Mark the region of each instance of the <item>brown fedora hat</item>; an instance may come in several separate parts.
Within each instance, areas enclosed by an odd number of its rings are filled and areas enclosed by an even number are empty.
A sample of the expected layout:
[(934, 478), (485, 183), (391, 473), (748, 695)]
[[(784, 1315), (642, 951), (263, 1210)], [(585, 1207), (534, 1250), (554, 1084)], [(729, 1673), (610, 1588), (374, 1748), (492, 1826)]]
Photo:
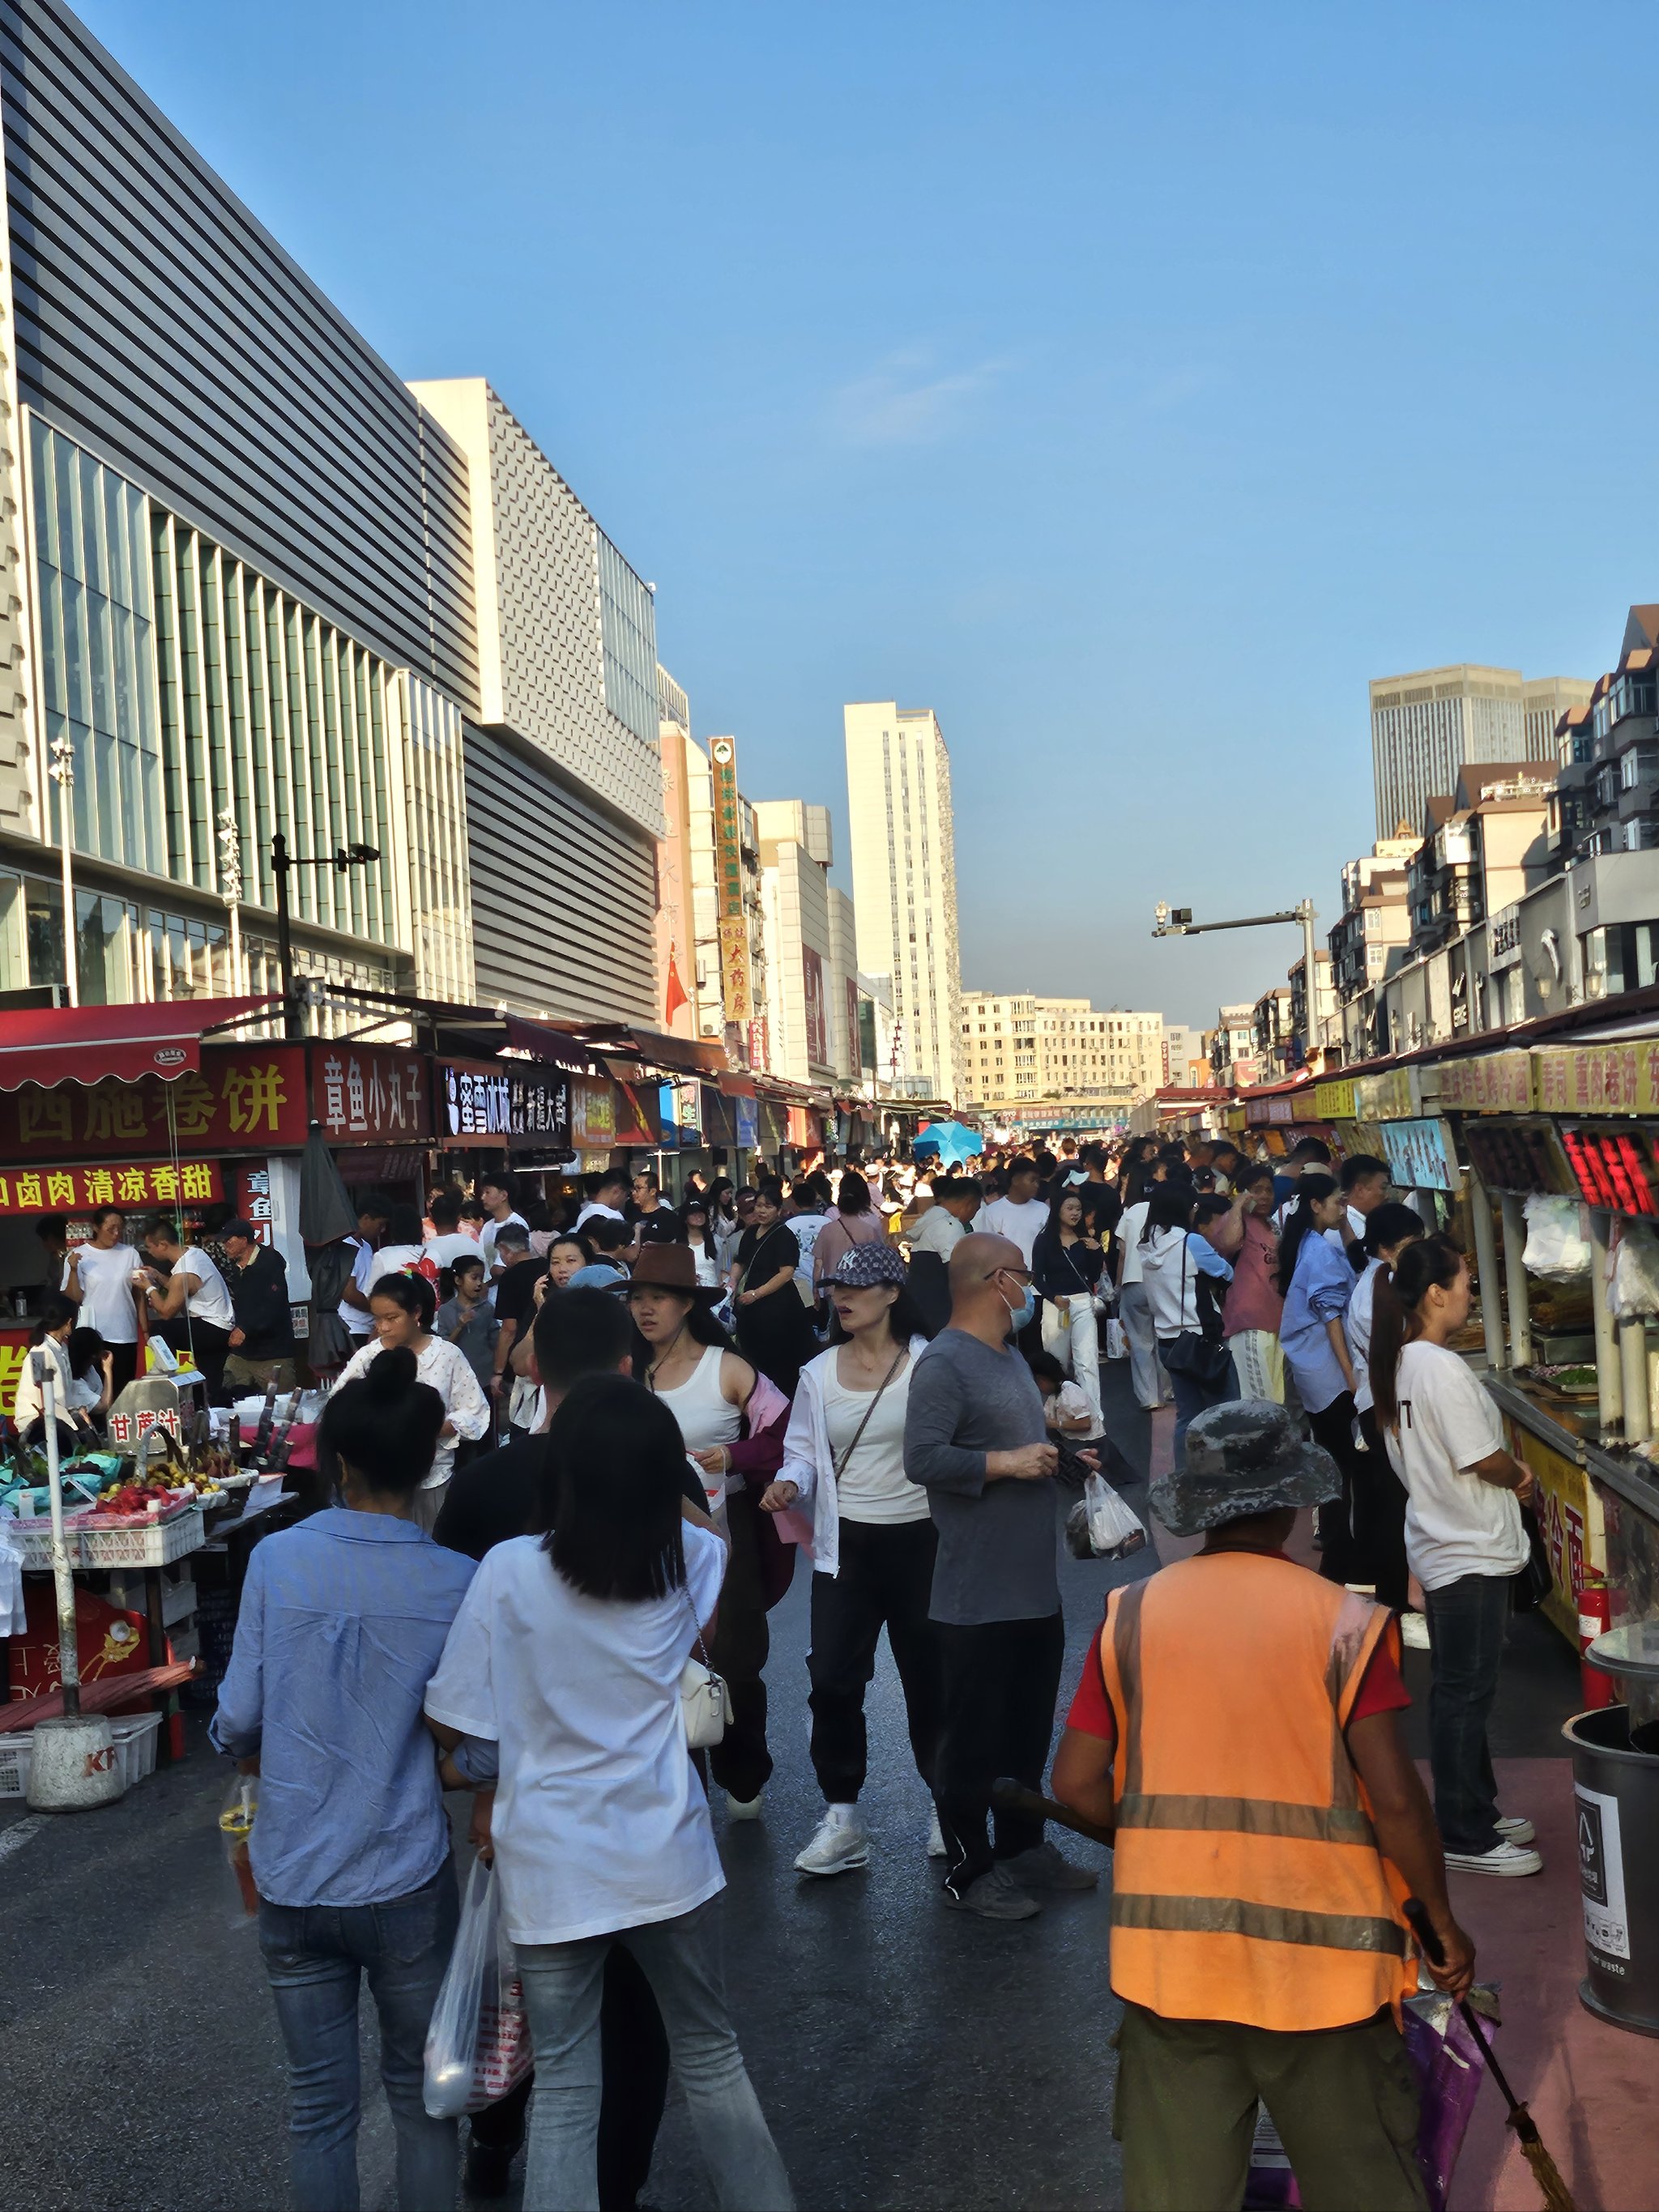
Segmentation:
[(636, 1287), (659, 1287), (681, 1293), (698, 1300), (716, 1303), (722, 1294), (719, 1287), (698, 1284), (694, 1255), (687, 1243), (650, 1243), (642, 1248), (623, 1294)]

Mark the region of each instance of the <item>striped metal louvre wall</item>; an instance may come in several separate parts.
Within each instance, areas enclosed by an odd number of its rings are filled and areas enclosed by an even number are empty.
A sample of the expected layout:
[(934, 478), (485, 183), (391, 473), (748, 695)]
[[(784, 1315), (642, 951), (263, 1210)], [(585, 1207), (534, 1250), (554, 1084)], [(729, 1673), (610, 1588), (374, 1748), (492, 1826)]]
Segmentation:
[(559, 1017), (620, 1017), (658, 1028), (654, 981), (655, 849), (645, 832), (621, 824), (550, 775), (544, 761), (522, 758), (507, 740), (468, 726), (465, 733), (465, 770), (477, 992), (481, 1003), (504, 999), (518, 1009)]
[(387, 366), (58, 0), (0, 0), (0, 94), (11, 216), (19, 397), (180, 514), (392, 660), (413, 665), (472, 712), (477, 691), (467, 470), (463, 457)]

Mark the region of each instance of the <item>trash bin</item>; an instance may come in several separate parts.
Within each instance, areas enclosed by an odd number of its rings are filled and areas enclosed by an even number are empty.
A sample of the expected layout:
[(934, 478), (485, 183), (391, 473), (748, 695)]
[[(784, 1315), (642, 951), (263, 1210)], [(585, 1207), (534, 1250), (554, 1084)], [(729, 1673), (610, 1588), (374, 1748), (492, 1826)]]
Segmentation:
[(1578, 1850), (1588, 1972), (1580, 1986), (1581, 2002), (1595, 2015), (1625, 2029), (1659, 2037), (1659, 1729), (1642, 1719), (1659, 1678), (1659, 1623), (1624, 1624), (1595, 1639), (1587, 1654), (1592, 1663), (1624, 1681), (1632, 1702), (1577, 1715), (1563, 1730), (1572, 1747)]

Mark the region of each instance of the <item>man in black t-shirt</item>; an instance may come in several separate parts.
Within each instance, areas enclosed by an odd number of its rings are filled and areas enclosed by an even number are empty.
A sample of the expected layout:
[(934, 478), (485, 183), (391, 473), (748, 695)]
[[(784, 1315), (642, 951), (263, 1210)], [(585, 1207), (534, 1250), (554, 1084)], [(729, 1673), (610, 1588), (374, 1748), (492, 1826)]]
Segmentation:
[[(499, 1414), (508, 1413), (514, 1382), (510, 1355), (514, 1343), (529, 1332), (535, 1309), (536, 1286), (546, 1273), (546, 1262), (532, 1253), (528, 1231), (514, 1223), (503, 1226), (496, 1235), (496, 1256), (503, 1269), (494, 1286), (494, 1303), (500, 1329), (494, 1352), (494, 1371), (491, 1385), (492, 1401)], [(527, 1427), (528, 1421), (522, 1419), (515, 1425)]]
[(636, 1247), (651, 1243), (673, 1243), (685, 1241), (684, 1226), (678, 1213), (663, 1200), (657, 1176), (647, 1170), (635, 1173), (631, 1187), (632, 1196), (626, 1215), (634, 1230)]

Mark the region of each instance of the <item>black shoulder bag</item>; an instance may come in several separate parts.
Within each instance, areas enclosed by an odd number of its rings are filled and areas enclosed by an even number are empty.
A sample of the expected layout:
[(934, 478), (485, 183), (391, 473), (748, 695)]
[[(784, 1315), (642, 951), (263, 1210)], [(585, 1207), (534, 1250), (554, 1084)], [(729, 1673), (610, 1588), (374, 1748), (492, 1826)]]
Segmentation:
[[(1158, 1355), (1166, 1370), (1183, 1376), (1207, 1389), (1216, 1388), (1225, 1379), (1231, 1357), (1223, 1339), (1212, 1339), (1197, 1331), (1183, 1328), (1174, 1340), (1159, 1341)], [(1180, 1310), (1184, 1318), (1188, 1252), (1187, 1233), (1183, 1231)]]

